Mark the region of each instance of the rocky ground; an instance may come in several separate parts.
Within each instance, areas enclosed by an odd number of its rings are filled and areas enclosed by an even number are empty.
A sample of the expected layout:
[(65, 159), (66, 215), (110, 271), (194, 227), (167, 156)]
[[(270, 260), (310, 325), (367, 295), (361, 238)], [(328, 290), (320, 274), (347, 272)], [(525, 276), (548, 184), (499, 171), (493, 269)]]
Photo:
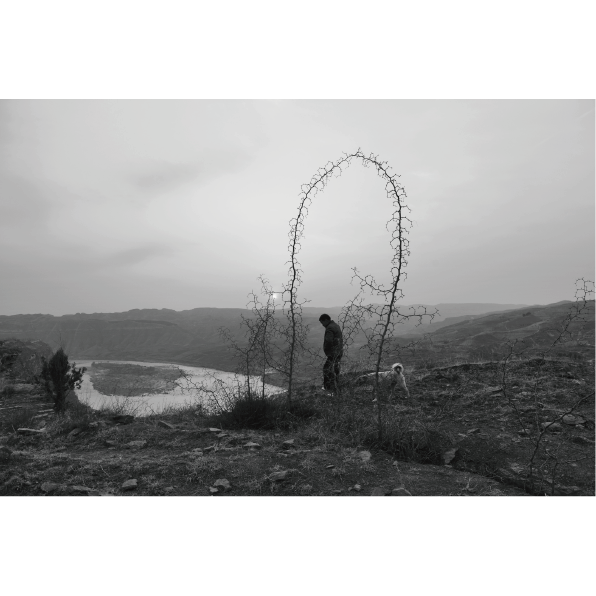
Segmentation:
[(222, 428), (192, 409), (143, 418), (94, 412), (73, 403), (69, 416), (54, 416), (50, 405), (29, 385), (19, 385), (0, 401), (0, 495), (323, 495), (327, 496), (516, 495), (537, 494), (594, 495), (594, 379), (592, 366), (560, 361), (537, 364), (533, 361), (515, 364), (504, 377), (498, 363), (469, 364), (411, 373), (409, 387), (418, 404), (398, 400), (386, 410), (386, 436), (379, 442), (374, 431), (376, 408), (365, 388), (344, 394), (340, 402), (307, 388), (302, 395), (319, 414), (285, 430), (244, 430)]
[(465, 473), (449, 467), (397, 462), (387, 453), (320, 443), (291, 433), (223, 432), (219, 429), (202, 428), (192, 424), (161, 419), (149, 422), (136, 420), (126, 425), (101, 420), (93, 428), (53, 438), (46, 432), (17, 434), (2, 449), (12, 452), (0, 466), (0, 494), (9, 495), (209, 495), (343, 495), (347, 496), (382, 495), (408, 496), (417, 495), (524, 494), (519, 489), (504, 485), (476, 474)]

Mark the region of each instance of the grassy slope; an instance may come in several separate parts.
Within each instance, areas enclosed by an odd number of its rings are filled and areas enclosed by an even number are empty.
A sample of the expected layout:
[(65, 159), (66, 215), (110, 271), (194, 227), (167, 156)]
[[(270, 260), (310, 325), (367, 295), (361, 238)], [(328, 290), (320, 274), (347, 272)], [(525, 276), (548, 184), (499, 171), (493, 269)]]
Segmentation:
[[(198, 409), (135, 420), (132, 424), (118, 425), (106, 414), (83, 412), (60, 419), (47, 412), (45, 417), (21, 422), (29, 426), (45, 426), (46, 432), (34, 437), (22, 436), (8, 429), (9, 414), (28, 402), (33, 411), (49, 407), (37, 396), (18, 395), (3, 401), (0, 416), (3, 428), (1, 441), (13, 454), (0, 461), (0, 494), (43, 494), (42, 483), (53, 481), (55, 494), (78, 494), (74, 486), (82, 485), (107, 494), (158, 494), (207, 495), (217, 479), (225, 478), (233, 485), (229, 495), (277, 494), (282, 495), (368, 495), (403, 486), (413, 495), (509, 495), (552, 491), (548, 482), (529, 487), (527, 464), (543, 421), (548, 421), (568, 410), (578, 395), (592, 396), (573, 412), (586, 421), (579, 425), (561, 424), (560, 431), (543, 433), (542, 446), (555, 451), (561, 463), (555, 479), (555, 494), (594, 494), (593, 367), (571, 362), (548, 362), (547, 370), (531, 361), (513, 366), (505, 393), (498, 391), (500, 375), (498, 364), (491, 363), (440, 368), (417, 372), (410, 379), (410, 390), (421, 400), (418, 407), (399, 401), (388, 410), (388, 436), (394, 439), (379, 445), (375, 433), (375, 409), (365, 388), (349, 393), (338, 403), (306, 387), (301, 395), (318, 413), (313, 419), (298, 421), (291, 429), (208, 431), (218, 420), (201, 417)], [(139, 485), (132, 493), (122, 491), (122, 483), (134, 477)], [(521, 424), (507, 397), (512, 397), (523, 418)], [(284, 481), (272, 480), (272, 473), (288, 471)], [(260, 449), (245, 449), (248, 440), (260, 444)], [(294, 446), (287, 450), (282, 443), (293, 438)], [(174, 428), (163, 428), (158, 421), (168, 421)], [(128, 446), (131, 441), (147, 441), (140, 446)], [(83, 429), (77, 435), (68, 434), (74, 429)], [(359, 483), (361, 491), (348, 490)]]
[[(129, 425), (119, 426), (107, 415), (75, 410), (64, 419), (54, 418), (40, 396), (27, 394), (27, 387), (1, 400), (0, 409), (0, 464), (0, 494), (43, 494), (42, 483), (55, 482), (54, 493), (75, 495), (80, 484), (105, 493), (124, 494), (121, 482), (134, 477), (139, 484), (132, 494), (208, 494), (216, 479), (225, 478), (232, 484), (231, 495), (285, 494), (362, 495), (382, 493), (403, 484), (413, 495), (448, 494), (594, 494), (594, 400), (593, 301), (584, 326), (575, 328), (574, 334), (546, 360), (527, 357), (512, 360), (504, 370), (501, 361), (464, 362), (479, 353), (473, 338), (497, 335), (502, 349), (507, 338), (531, 338), (540, 347), (546, 347), (569, 308), (555, 305), (524, 316), (525, 312), (493, 315), (437, 332), (448, 335), (430, 357), (421, 349), (406, 361), (408, 384), (419, 405), (398, 401), (387, 410), (386, 440), (378, 442), (375, 429), (376, 412), (366, 388), (349, 387), (337, 403), (307, 385), (301, 389), (302, 398), (317, 415), (307, 420), (297, 420), (291, 428), (255, 431), (227, 429), (225, 433), (209, 433), (208, 428), (221, 422), (191, 409), (154, 418), (138, 419)], [(40, 436), (28, 437), (14, 433), (14, 426), (46, 427)], [(261, 450), (242, 447), (248, 440), (260, 443)], [(287, 470), (286, 478), (278, 482), (272, 474)], [(294, 446), (285, 450), (283, 442), (293, 438)], [(160, 426), (158, 420), (170, 421), (174, 428)], [(137, 447), (127, 445), (134, 440), (147, 441)], [(531, 478), (528, 465), (535, 453)], [(359, 483), (361, 491), (347, 490)], [(562, 418), (568, 412), (576, 418)]]

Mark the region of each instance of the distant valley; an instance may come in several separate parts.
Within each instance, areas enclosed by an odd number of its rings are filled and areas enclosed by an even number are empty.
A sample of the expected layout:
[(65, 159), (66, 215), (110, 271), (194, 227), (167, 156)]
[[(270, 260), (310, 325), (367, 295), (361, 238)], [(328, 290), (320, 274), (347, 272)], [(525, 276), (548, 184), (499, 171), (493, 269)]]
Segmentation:
[[(251, 317), (250, 311), (244, 309), (224, 308), (197, 308), (192, 310), (176, 311), (168, 309), (136, 309), (119, 313), (80, 313), (56, 317), (51, 315), (22, 315), (0, 316), (0, 339), (41, 340), (55, 349), (62, 344), (72, 359), (105, 359), (179, 363), (228, 371), (234, 370), (235, 365), (218, 331), (222, 327), (227, 327), (238, 341), (242, 342), (241, 315)], [(514, 331), (519, 335), (534, 334), (538, 340), (548, 336), (546, 322), (563, 319), (571, 303), (563, 302), (555, 305), (540, 306), (485, 304), (451, 304), (427, 305), (429, 312), (436, 308), (441, 312), (432, 323), (418, 326), (409, 322), (400, 327), (399, 334), (404, 343), (429, 332), (437, 345), (455, 342), (463, 348), (484, 350), (503, 341), (504, 336)], [(308, 342), (315, 347), (322, 342), (322, 330), (317, 317), (324, 311), (336, 319), (341, 308), (304, 307), (304, 320), (311, 327)], [(592, 327), (592, 337), (585, 340), (594, 344)]]

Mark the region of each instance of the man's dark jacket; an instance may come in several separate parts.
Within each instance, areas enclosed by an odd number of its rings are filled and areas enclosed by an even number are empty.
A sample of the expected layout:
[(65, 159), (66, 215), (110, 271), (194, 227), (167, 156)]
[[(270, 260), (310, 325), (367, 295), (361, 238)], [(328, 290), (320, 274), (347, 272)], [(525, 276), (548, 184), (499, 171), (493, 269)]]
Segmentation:
[(325, 355), (329, 358), (340, 358), (343, 354), (343, 339), (342, 332), (338, 324), (332, 320), (326, 327), (324, 337), (324, 343), (323, 348)]

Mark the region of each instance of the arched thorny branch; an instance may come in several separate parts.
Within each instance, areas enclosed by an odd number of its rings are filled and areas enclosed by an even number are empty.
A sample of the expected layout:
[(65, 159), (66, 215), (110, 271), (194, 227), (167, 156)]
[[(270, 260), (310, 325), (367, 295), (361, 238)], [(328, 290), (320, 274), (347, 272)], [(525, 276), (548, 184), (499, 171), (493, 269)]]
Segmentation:
[[(386, 286), (378, 283), (371, 275), (362, 276), (354, 268), (354, 277), (359, 283), (361, 292), (358, 297), (350, 302), (342, 313), (342, 320), (348, 327), (347, 339), (349, 343), (360, 327), (365, 314), (378, 319), (367, 336), (370, 349), (376, 355), (374, 393), (378, 393), (378, 374), (386, 341), (392, 334), (396, 323), (410, 316), (397, 312), (396, 303), (403, 295), (398, 285), (406, 276), (407, 258), (410, 254), (407, 235), (412, 223), (408, 216), (410, 209), (405, 203), (406, 194), (396, 175), (391, 173), (387, 163), (374, 154), (365, 155), (360, 149), (353, 153), (346, 153), (335, 162), (329, 162), (317, 171), (308, 184), (302, 186), (297, 216), (290, 221), (289, 244), (289, 281), (284, 287), (284, 310), (288, 319), (288, 346), (287, 361), (289, 374), (288, 399), (291, 400), (294, 371), (298, 355), (303, 350), (306, 331), (302, 322), (302, 303), (298, 301), (297, 293), (302, 281), (302, 271), (297, 256), (300, 251), (306, 217), (313, 198), (324, 189), (332, 177), (338, 177), (355, 160), (360, 161), (364, 167), (372, 167), (384, 182), (387, 198), (392, 201), (393, 212), (385, 227), (391, 235), (390, 244), (393, 251), (390, 263), (391, 282)], [(362, 296), (364, 292), (374, 294), (383, 298), (383, 305), (364, 305)], [(422, 316), (426, 313), (420, 313), (413, 316)]]

